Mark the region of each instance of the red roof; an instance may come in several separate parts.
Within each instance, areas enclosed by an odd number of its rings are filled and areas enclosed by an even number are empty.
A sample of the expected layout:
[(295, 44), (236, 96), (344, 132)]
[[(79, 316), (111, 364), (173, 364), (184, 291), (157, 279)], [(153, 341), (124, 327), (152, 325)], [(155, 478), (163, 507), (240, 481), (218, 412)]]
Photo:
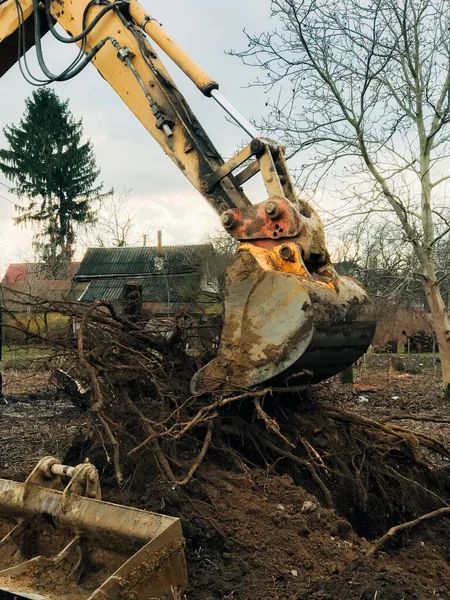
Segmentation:
[[(37, 274), (42, 271), (43, 265), (42, 263), (11, 263), (8, 267), (1, 281), (1, 285), (8, 286), (20, 282), (24, 282), (28, 281), (29, 277)], [(72, 262), (68, 264), (67, 275), (67, 279), (71, 280), (78, 270), (80, 265), (80, 262)]]

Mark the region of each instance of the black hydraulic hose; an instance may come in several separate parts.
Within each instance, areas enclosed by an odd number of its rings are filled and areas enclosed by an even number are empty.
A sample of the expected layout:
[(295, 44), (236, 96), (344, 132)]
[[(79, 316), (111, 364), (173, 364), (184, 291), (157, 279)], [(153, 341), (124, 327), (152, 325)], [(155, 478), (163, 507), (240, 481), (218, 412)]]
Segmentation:
[(53, 74), (47, 67), (42, 51), (41, 40), (41, 32), (38, 14), (39, 6), (39, 0), (33, 0), (33, 8), (35, 15), (34, 28), (36, 52), (39, 65), (44, 74), (50, 79), (47, 83), (58, 81), (66, 81), (71, 79), (77, 75), (90, 63), (92, 59), (104, 45), (108, 38), (102, 40), (81, 60), (76, 68), (67, 68), (65, 71), (58, 75)]
[[(50, 31), (55, 38), (64, 43), (74, 43), (85, 38), (105, 15), (111, 10), (117, 7), (123, 6), (124, 4), (128, 4), (128, 0), (116, 0), (113, 2), (106, 5), (96, 16), (92, 21), (82, 32), (75, 36), (69, 38), (62, 36), (55, 30), (52, 16), (50, 10), (50, 1), (45, 1), (45, 10)], [(96, 2), (90, 2), (83, 16), (83, 26), (84, 28), (86, 13), (89, 7), (95, 4), (99, 4)]]
[[(38, 87), (47, 83), (47, 80), (41, 80), (35, 77), (31, 72), (28, 65), (26, 57), (26, 44), (23, 11), (19, 1), (15, 0), (16, 9), (18, 21), (18, 63), (20, 71), (25, 80), (31, 85)], [(22, 58), (25, 67), (25, 71), (22, 63)]]
[[(34, 75), (32, 73), (28, 64), (25, 32), (24, 23), (25, 21), (22, 8), (19, 1), (15, 0), (18, 23), (18, 62), (20, 71), (25, 80), (31, 85), (38, 87), (51, 83), (52, 80), (44, 79), (40, 79)], [(83, 43), (77, 56), (62, 74), (65, 74), (71, 71), (81, 60), (84, 54), (84, 48), (85, 44)]]

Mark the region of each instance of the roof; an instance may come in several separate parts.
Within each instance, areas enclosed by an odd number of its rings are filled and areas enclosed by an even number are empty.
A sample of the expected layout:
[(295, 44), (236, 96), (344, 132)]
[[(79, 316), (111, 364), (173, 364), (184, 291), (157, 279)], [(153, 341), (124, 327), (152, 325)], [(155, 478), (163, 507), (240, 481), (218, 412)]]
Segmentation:
[[(44, 275), (45, 271), (45, 263), (10, 263), (1, 281), (1, 285), (7, 286), (21, 282), (26, 282), (32, 277), (47, 279)], [(71, 280), (79, 268), (80, 264), (79, 262), (72, 262), (68, 264), (67, 273), (67, 280)]]
[(73, 280), (87, 280), (106, 277), (130, 277), (161, 274), (162, 270), (166, 274), (176, 274), (191, 273), (197, 270), (202, 258), (214, 250), (211, 244), (202, 244), (200, 245), (176, 246), (165, 246), (159, 256), (157, 247), (139, 247), (89, 248), (86, 253)]
[(136, 283), (142, 285), (143, 298), (143, 302), (152, 303), (164, 303), (168, 304), (177, 303), (189, 303), (193, 302), (199, 297), (201, 276), (195, 272), (190, 274), (161, 274), (145, 277), (123, 278), (113, 278), (95, 279), (90, 282), (80, 297), (78, 301), (89, 302), (100, 300), (112, 302), (123, 299), (123, 294), (124, 286), (128, 283)]

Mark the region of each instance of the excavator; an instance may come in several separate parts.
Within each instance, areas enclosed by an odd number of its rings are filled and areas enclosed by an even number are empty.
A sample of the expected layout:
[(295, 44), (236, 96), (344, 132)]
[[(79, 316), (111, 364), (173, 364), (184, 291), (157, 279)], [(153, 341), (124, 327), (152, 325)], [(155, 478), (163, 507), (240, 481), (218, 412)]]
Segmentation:
[[(236, 256), (227, 273), (224, 323), (217, 356), (195, 375), (191, 383), (192, 394), (227, 393), (260, 385), (315, 383), (337, 374), (356, 362), (366, 351), (372, 341), (375, 325), (372, 303), (364, 287), (354, 279), (338, 276), (332, 265), (320, 216), (297, 192), (286, 162), (285, 147), (261, 134), (219, 91), (219, 83), (202, 70), (137, 0), (0, 0), (0, 77), (16, 64), (24, 77), (35, 86), (66, 81), (80, 74), (91, 63), (218, 215), (224, 230), (238, 242)], [(97, 469), (87, 463), (70, 468), (51, 457), (44, 457), (24, 483), (0, 479), (0, 596), (40, 599), (180, 599), (187, 584), (181, 529), (178, 520), (101, 501)], [(228, 160), (223, 160), (161, 61), (160, 54), (168, 56), (206, 97), (217, 103), (247, 136), (249, 143)], [(53, 35), (60, 44), (77, 45), (78, 53), (70, 65), (60, 73), (52, 73), (46, 64), (42, 44), (43, 35)], [(242, 187), (258, 173), (262, 178), (268, 198), (253, 204)], [(31, 74), (26, 54), (34, 47), (41, 76)]]

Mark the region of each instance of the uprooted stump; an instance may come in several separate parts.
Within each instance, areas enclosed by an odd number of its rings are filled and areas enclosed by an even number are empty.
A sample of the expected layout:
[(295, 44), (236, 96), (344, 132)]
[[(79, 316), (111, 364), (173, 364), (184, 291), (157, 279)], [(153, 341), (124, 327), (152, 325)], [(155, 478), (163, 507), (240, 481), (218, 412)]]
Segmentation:
[(202, 355), (189, 355), (186, 351), (186, 340), (193, 331), (180, 325), (168, 336), (161, 338), (143, 324), (129, 323), (107, 306), (96, 303), (79, 315), (75, 345), (56, 361), (80, 383), (85, 394), (89, 390), (89, 425), (79, 443), (80, 453), (76, 460), (89, 456), (104, 465), (104, 474), (123, 486), (132, 480), (134, 488), (145, 488), (149, 477), (161, 477), (170, 487), (182, 488), (197, 478), (203, 461), (243, 472), (252, 465), (291, 475), (294, 481), (316, 495), (325, 507), (337, 509), (361, 535), (373, 538), (383, 534), (386, 528), (443, 506), (450, 490), (447, 471), (439, 469), (450, 456), (450, 450), (431, 436), (413, 431), (394, 423), (381, 423), (324, 403), (321, 399), (321, 388), (291, 387), (270, 387), (252, 390), (239, 390), (226, 396), (217, 395), (191, 396), (189, 390), (190, 377), (206, 361)]
[(381, 537), (388, 528), (446, 506), (450, 496), (450, 475), (446, 467), (450, 458), (450, 449), (432, 436), (400, 426), (394, 422), (381, 423), (326, 403), (322, 387), (269, 387), (251, 390), (238, 390), (228, 395), (191, 396), (189, 390), (190, 377), (210, 357), (186, 351), (187, 343), (196, 329), (188, 319), (178, 319), (170, 332), (160, 335), (146, 323), (130, 322), (106, 303), (95, 303), (87, 308), (73, 302), (55, 306), (50, 307), (71, 317), (76, 335), (50, 342), (42, 334), (39, 341), (51, 344), (54, 351), (53, 366), (66, 374), (82, 391), (84, 404), (77, 403), (89, 415), (85, 426), (65, 462), (80, 462), (88, 457), (101, 469), (106, 486), (118, 486), (139, 498), (152, 490), (154, 510), (176, 494), (199, 494), (199, 483), (212, 469), (232, 471), (244, 477), (254, 468), (289, 478), (317, 498), (319, 503), (347, 519), (358, 534), (371, 539)]

